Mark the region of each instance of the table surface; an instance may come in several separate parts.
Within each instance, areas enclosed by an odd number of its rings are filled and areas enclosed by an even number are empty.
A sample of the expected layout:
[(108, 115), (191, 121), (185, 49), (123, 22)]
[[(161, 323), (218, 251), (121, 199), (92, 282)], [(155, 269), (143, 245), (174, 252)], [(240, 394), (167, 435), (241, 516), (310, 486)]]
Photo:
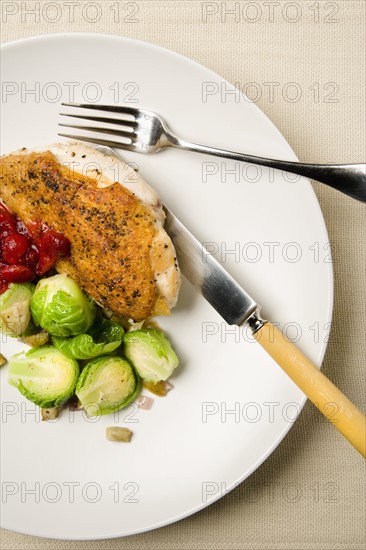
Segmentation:
[[(102, 32), (140, 39), (174, 50), (208, 67), (242, 89), (255, 94), (257, 105), (271, 118), (304, 162), (365, 162), (365, 28), (366, 4), (361, 0), (314, 1), (296, 0), (219, 2), (138, 0), (131, 2), (99, 0), (91, 8), (89, 1), (70, 2), (41, 0), (37, 2), (2, 2), (2, 42), (53, 32)], [(158, 530), (126, 538), (91, 542), (60, 541), (37, 538), (2, 530), (0, 534), (1, 548), (5, 550), (72, 549), (159, 549), (194, 549), (364, 550), (366, 543), (365, 511), (366, 495), (365, 463), (359, 454), (307, 403), (291, 431), (271, 456), (249, 479), (219, 501), (192, 517)], [(366, 409), (365, 393), (366, 287), (365, 206), (321, 184), (313, 183), (326, 223), (333, 252), (335, 292), (333, 326), (323, 367), (324, 373), (362, 409)], [(26, 9), (37, 9), (33, 15)]]

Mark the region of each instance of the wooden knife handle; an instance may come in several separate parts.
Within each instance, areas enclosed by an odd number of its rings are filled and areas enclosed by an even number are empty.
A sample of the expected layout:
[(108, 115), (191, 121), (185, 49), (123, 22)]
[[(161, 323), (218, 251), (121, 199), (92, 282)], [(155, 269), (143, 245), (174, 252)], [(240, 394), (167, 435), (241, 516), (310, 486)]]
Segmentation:
[(357, 450), (366, 459), (366, 417), (306, 356), (284, 337), (280, 331), (268, 321), (253, 335), (260, 344), (322, 413), (344, 436)]

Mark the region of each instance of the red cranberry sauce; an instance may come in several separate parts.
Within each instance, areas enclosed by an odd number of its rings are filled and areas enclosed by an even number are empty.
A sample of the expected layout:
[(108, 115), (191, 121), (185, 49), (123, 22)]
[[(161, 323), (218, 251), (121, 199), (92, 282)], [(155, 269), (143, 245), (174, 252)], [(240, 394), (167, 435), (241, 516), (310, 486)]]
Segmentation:
[(70, 242), (64, 235), (51, 229), (41, 222), (30, 221), (25, 223), (12, 213), (0, 202), (0, 294), (6, 291), (10, 283), (20, 283), (32, 281), (38, 276), (42, 276), (52, 268), (60, 257), (70, 255)]

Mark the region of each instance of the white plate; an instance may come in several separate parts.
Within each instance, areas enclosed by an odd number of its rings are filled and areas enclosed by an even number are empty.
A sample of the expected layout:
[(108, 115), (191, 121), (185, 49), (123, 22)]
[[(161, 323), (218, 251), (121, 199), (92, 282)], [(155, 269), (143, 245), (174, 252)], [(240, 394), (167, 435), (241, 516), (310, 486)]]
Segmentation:
[[(276, 447), (293, 423), (294, 413), (304, 405), (305, 397), (255, 342), (243, 341), (239, 330), (226, 327), (217, 313), (184, 281), (178, 307), (170, 318), (161, 319), (161, 325), (169, 332), (182, 363), (173, 380), (175, 388), (165, 399), (156, 398), (151, 411), (131, 410), (89, 422), (81, 413), (65, 413), (55, 423), (40, 423), (36, 409), (7, 383), (7, 367), (1, 368), (1, 471), (2, 493), (1, 518), (3, 527), (28, 534), (65, 539), (89, 539), (121, 536), (141, 532), (174, 522), (205, 507), (249, 476)], [(308, 180), (289, 182), (288, 176), (263, 169), (257, 175), (255, 168), (190, 153), (170, 150), (154, 156), (126, 154), (128, 160), (137, 163), (145, 179), (159, 191), (164, 201), (201, 240), (209, 244), (230, 272), (250, 291), (262, 306), (264, 315), (286, 327), (287, 335), (320, 366), (325, 351), (332, 311), (332, 270), (327, 234), (320, 208)], [(225, 93), (233, 88), (218, 75), (184, 57), (152, 45), (128, 39), (96, 34), (64, 34), (38, 37), (6, 44), (2, 49), (2, 154), (23, 146), (32, 147), (57, 141), (60, 101), (93, 101), (97, 94), (99, 103), (127, 102), (161, 112), (178, 135), (197, 142), (260, 155), (297, 160), (288, 143), (263, 113), (245, 98)], [(105, 426), (128, 425), (134, 433), (132, 444), (113, 444), (105, 440)], [(8, 357), (22, 346), (13, 340), (4, 343), (3, 352)]]

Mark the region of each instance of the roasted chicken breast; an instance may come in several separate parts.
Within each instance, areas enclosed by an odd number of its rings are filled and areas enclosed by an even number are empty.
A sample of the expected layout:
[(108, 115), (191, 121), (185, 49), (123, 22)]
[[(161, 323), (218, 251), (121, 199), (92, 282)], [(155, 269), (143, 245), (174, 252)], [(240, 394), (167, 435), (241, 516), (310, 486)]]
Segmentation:
[(22, 149), (0, 158), (0, 198), (7, 207), (24, 221), (41, 221), (51, 228), (65, 235), (71, 243), (71, 256), (58, 261), (56, 265), (57, 270), (68, 274), (101, 306), (134, 321), (141, 321), (153, 315), (168, 314), (176, 302), (180, 285), (180, 274), (173, 245), (163, 227), (165, 215), (157, 193), (150, 187), (134, 169), (116, 157), (106, 155), (96, 149), (74, 142), (65, 144), (57, 144), (37, 150)]

